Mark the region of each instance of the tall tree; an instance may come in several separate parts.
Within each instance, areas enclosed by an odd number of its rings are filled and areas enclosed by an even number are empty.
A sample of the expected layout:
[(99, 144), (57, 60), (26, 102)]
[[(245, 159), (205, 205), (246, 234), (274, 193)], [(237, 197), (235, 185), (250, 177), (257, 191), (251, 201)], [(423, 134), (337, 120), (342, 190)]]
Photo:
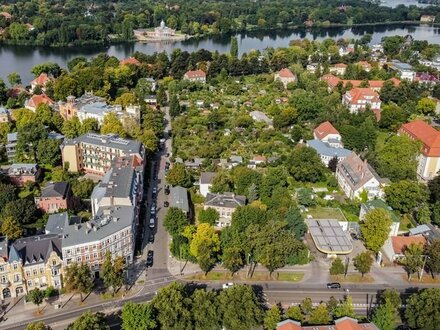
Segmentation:
[(176, 94), (173, 94), (170, 99), (169, 108), (169, 112), (171, 117), (177, 117), (181, 112), (181, 107), (178, 99)]
[(341, 258), (338, 257), (333, 260), (329, 271), (331, 275), (340, 275), (345, 273), (345, 267), (341, 259)]
[(37, 145), (36, 152), (36, 158), (39, 164), (42, 164), (54, 167), (60, 164), (61, 162), (60, 141), (55, 139), (47, 139), (43, 140), (39, 140)]
[(376, 253), (380, 250), (388, 237), (390, 231), (390, 227), (392, 223), (391, 217), (389, 211), (382, 209), (376, 208), (367, 213), (363, 222), (360, 226), (362, 237), (365, 242), (367, 248), (371, 250)]
[(316, 308), (314, 308), (310, 315), (309, 323), (312, 325), (318, 325), (327, 324), (331, 321), (331, 317), (327, 309), (327, 307), (324, 303), (320, 303)]
[(110, 328), (105, 318), (105, 314), (100, 312), (94, 313), (88, 311), (82, 315), (67, 327), (67, 330), (109, 330)]
[(325, 169), (318, 154), (314, 149), (307, 147), (299, 147), (294, 149), (290, 157), (289, 163), (290, 167), (289, 171), (292, 176), (298, 181), (311, 182), (316, 182), (322, 180), (324, 176)]
[(36, 288), (32, 290), (26, 295), (26, 299), (30, 301), (38, 307), (40, 306), (44, 299), (44, 292), (39, 289), (40, 288)]
[(165, 216), (164, 222), (164, 226), (167, 231), (171, 236), (175, 237), (183, 233), (183, 231), (184, 227), (188, 225), (188, 220), (186, 216), (183, 212), (183, 211), (177, 208), (173, 207), (169, 208)]
[(396, 321), (396, 309), (391, 302), (390, 299), (385, 299), (385, 301), (378, 306), (375, 310), (372, 319), (373, 323), (377, 326), (382, 330), (394, 330)]
[(363, 278), (366, 273), (369, 273), (373, 262), (373, 259), (370, 253), (371, 252), (365, 251), (367, 252), (362, 252), (357, 255), (353, 260), (353, 263), (357, 271), (358, 270), (362, 275)]
[(4, 219), (9, 216), (19, 221), (20, 224), (25, 225), (33, 223), (37, 219), (37, 215), (38, 211), (36, 205), (31, 199), (26, 198), (24, 199), (17, 199), (7, 203), (1, 212), (1, 217)]
[(122, 256), (116, 256), (114, 260), (112, 260), (112, 257), (109, 250), (108, 252), (107, 250), (103, 264), (102, 271), (102, 275), (104, 280), (104, 284), (108, 287), (112, 287), (113, 291), (113, 296), (119, 287), (123, 285), (124, 281), (124, 275), (125, 261)]
[(7, 76), (9, 84), (13, 87), (13, 86), (21, 84), (22, 81), (20, 75), (16, 72), (12, 72)]
[(190, 250), (191, 254), (195, 257), (201, 269), (206, 273), (214, 266), (217, 260), (217, 255), (220, 250), (220, 240), (218, 235), (214, 229), (214, 227), (206, 223), (202, 223), (197, 226), (197, 231), (193, 236), (190, 243)]
[(79, 265), (76, 262), (71, 264), (66, 268), (64, 285), (67, 292), (71, 292), (75, 293), (80, 294), (81, 300), (82, 301), (83, 295), (88, 293), (92, 290), (93, 286), (93, 282), (91, 276), (90, 269), (87, 265), (83, 263)]
[(345, 296), (344, 300), (339, 303), (334, 310), (334, 316), (337, 318), (345, 317), (345, 316), (354, 318), (355, 317), (355, 313), (353, 307), (353, 302), (351, 296), (346, 295), (348, 296)]
[(112, 112), (105, 115), (102, 126), (101, 127), (101, 134), (116, 134), (124, 138), (126, 134), (123, 126), (121, 122), (115, 113)]
[(40, 321), (38, 322), (34, 322), (27, 324), (25, 330), (50, 330), (52, 329), (43, 322), (44, 321)]
[(18, 136), (16, 148), (17, 157), (20, 157), (25, 160), (37, 161), (36, 157), (38, 141), (47, 139), (48, 134), (43, 124), (34, 122), (32, 123), (28, 123), (24, 125), (18, 129)]
[(23, 235), (23, 229), (19, 222), (12, 216), (7, 216), (2, 220), (1, 227), (1, 232), (2, 234), (7, 236), (9, 240), (15, 240), (22, 237)]
[(430, 270), (433, 275), (436, 274), (440, 273), (440, 239), (437, 239), (431, 244), (426, 247), (426, 254), (428, 258), (427, 260), (427, 264)]
[(426, 186), (416, 182), (407, 180), (403, 180), (398, 182), (393, 183), (385, 188), (386, 199), (388, 203), (392, 208), (401, 212), (402, 213), (409, 213), (413, 211), (415, 207), (425, 202), (428, 198), (428, 194)]
[(287, 227), (286, 228), (291, 231), (296, 239), (301, 240), (307, 230), (307, 227), (305, 223), (302, 215), (298, 207), (292, 207), (286, 212), (285, 219), (287, 223)]
[(335, 156), (331, 159), (330, 160), (328, 164), (328, 168), (334, 173), (335, 173), (337, 168), (338, 160), (337, 156)]
[(417, 273), (419, 273), (421, 269), (423, 266), (424, 261), (423, 250), (423, 246), (420, 244), (415, 243), (411, 243), (404, 251), (404, 258), (403, 263), (408, 274), (409, 278), (411, 278), (412, 274)]
[(231, 44), (230, 53), (231, 57), (236, 58), (238, 57), (238, 42), (237, 37), (233, 36), (235, 37), (231, 37)]
[(192, 295), (192, 308), (191, 308), (194, 320), (194, 330), (215, 330), (220, 329), (221, 325), (221, 315), (218, 306), (215, 292), (202, 289), (196, 289)]
[(428, 288), (412, 295), (408, 300), (406, 305), (405, 316), (407, 323), (411, 328), (418, 329), (436, 329), (440, 321), (440, 311), (438, 307), (440, 304), (440, 288)]
[(222, 260), (222, 265), (227, 269), (233, 274), (235, 273), (243, 267), (245, 263), (244, 256), (244, 252), (242, 248), (233, 246), (231, 247), (226, 247), (223, 249)]
[(276, 305), (274, 305), (266, 311), (264, 318), (264, 325), (266, 329), (270, 330), (274, 330), (277, 328), (277, 324), (281, 321), (281, 313), (280, 308)]
[(122, 325), (122, 330), (136, 330), (141, 329), (148, 330), (152, 330), (156, 329), (157, 325), (154, 315), (153, 310), (152, 304), (137, 304), (130, 301), (125, 303), (122, 309), (121, 315)]
[(191, 186), (191, 176), (190, 174), (185, 167), (184, 164), (178, 163), (177, 163), (173, 165), (173, 166), (169, 171), (169, 172), (166, 178), (167, 182), (173, 186), (180, 186), (188, 188)]
[(0, 210), (2, 210), (7, 203), (12, 201), (16, 199), (17, 197), (17, 190), (16, 186), (10, 184), (0, 183)]
[(206, 210), (204, 209), (199, 212), (198, 218), (198, 222), (201, 223), (206, 223), (210, 225), (214, 226), (215, 224), (219, 219), (219, 214), (217, 210), (213, 208), (207, 208)]

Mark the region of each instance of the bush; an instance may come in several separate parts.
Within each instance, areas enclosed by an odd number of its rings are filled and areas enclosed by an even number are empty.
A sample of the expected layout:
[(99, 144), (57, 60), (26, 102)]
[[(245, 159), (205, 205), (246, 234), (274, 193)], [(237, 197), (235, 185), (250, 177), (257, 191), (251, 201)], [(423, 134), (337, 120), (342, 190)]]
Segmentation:
[(49, 286), (44, 292), (44, 296), (47, 298), (55, 296), (59, 294), (58, 291), (58, 290), (51, 286)]

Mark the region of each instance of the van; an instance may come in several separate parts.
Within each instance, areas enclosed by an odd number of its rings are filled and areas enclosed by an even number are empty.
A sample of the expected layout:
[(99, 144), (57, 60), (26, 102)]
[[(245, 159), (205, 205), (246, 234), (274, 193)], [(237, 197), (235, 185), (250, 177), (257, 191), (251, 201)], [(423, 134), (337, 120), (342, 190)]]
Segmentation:
[(153, 218), (150, 218), (149, 227), (150, 229), (154, 229), (155, 227), (155, 218), (151, 217)]

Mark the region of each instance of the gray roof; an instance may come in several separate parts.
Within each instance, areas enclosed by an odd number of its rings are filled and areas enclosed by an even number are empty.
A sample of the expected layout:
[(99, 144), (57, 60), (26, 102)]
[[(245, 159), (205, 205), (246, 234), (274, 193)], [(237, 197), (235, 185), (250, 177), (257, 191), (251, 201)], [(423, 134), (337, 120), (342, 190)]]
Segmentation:
[(392, 64), (393, 67), (399, 70), (404, 71), (409, 71), (413, 70), (413, 68), (410, 64), (401, 62), (399, 61), (393, 61)]
[(16, 132), (12, 132), (14, 133), (8, 133), (7, 135), (7, 139), (8, 143), (15, 142), (18, 140), (18, 133)]
[(24, 264), (36, 264), (46, 262), (52, 251), (55, 251), (61, 257), (61, 236), (54, 234), (50, 234), (46, 235), (38, 235), (20, 239), (15, 241), (11, 247), (9, 261), (17, 261), (21, 259)]
[(9, 167), (8, 171), (8, 175), (12, 175), (31, 174), (36, 174), (38, 170), (38, 165), (34, 163), (35, 164), (18, 163), (14, 163)]
[(254, 120), (259, 121), (265, 122), (266, 123), (270, 125), (274, 124), (273, 123), (273, 120), (268, 117), (267, 115), (260, 111), (252, 111), (251, 113), (250, 111), (250, 116), (254, 118)]
[(319, 155), (324, 156), (343, 158), (346, 157), (351, 154), (352, 151), (349, 150), (344, 148), (335, 148), (325, 143), (320, 140), (315, 139), (313, 140), (308, 140), (307, 143), (308, 146), (316, 150)]
[(342, 228), (337, 220), (319, 219), (306, 219), (306, 223), (313, 240), (318, 250), (324, 253), (331, 254), (347, 254), (351, 252), (353, 248), (352, 244), (346, 233), (342, 229)]
[(63, 145), (73, 145), (81, 143), (85, 143), (94, 145), (99, 146), (104, 146), (116, 149), (122, 150), (130, 154), (140, 153), (142, 149), (142, 143), (136, 140), (124, 139), (117, 136), (119, 135), (111, 134), (103, 135), (92, 133), (88, 133), (73, 139), (65, 139)]
[(410, 235), (418, 235), (423, 234), (430, 231), (431, 230), (425, 223), (414, 228), (409, 229)]
[(70, 189), (70, 184), (67, 182), (50, 182), (42, 189), (41, 196), (42, 197), (61, 197), (66, 198), (67, 195)]
[(178, 208), (187, 213), (189, 213), (190, 210), (189, 205), (188, 194), (187, 189), (180, 186), (176, 186), (174, 187), (170, 187), (169, 202), (169, 206)]
[(0, 107), (0, 114), (8, 114), (9, 112), (7, 109), (1, 106)]
[(235, 156), (231, 156), (229, 160), (230, 160), (231, 163), (242, 163), (243, 161), (243, 157), (241, 156), (237, 156), (233, 155)]
[(135, 206), (111, 206), (107, 207), (100, 207), (96, 216), (92, 219), (82, 224), (79, 218), (70, 217), (64, 227), (63, 234), (62, 247), (65, 248), (75, 245), (98, 241), (110, 236), (128, 227), (132, 227), (135, 213)]
[(69, 216), (67, 212), (61, 212), (63, 213), (51, 214), (50, 213), (47, 223), (45, 227), (45, 233), (48, 234), (62, 234), (65, 225), (68, 221)]
[(246, 198), (245, 196), (237, 195), (232, 194), (234, 193), (230, 193), (226, 192), (228, 193), (218, 194), (208, 193), (206, 197), (205, 204), (205, 206), (223, 207), (230, 208), (235, 208), (240, 206), (244, 206), (246, 203)]
[(216, 172), (202, 172), (200, 176), (200, 184), (211, 184), (212, 181), (217, 174)]
[(106, 113), (113, 112), (121, 111), (122, 110), (120, 106), (115, 106), (109, 105), (105, 102), (92, 102), (94, 103), (89, 103), (82, 106), (78, 111), (79, 112), (91, 113), (97, 115), (105, 115)]
[(61, 140), (65, 139), (64, 138), (64, 135), (56, 132), (54, 131), (52, 131), (48, 133), (48, 139)]
[(77, 108), (81, 108), (83, 106), (87, 104), (98, 102), (105, 102), (105, 98), (97, 96), (96, 96), (91, 93), (86, 92), (81, 96), (78, 98), (73, 97), (75, 96), (68, 96), (67, 98), (68, 100), (72, 100)]

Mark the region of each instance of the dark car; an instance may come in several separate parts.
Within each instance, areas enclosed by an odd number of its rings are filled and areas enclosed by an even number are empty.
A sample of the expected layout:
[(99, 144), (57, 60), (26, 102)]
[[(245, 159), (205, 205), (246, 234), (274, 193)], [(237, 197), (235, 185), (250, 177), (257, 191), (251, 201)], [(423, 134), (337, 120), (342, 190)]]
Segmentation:
[(336, 283), (336, 282), (334, 283), (327, 283), (327, 288), (330, 289), (339, 289), (341, 288), (341, 284), (340, 283)]
[(164, 201), (164, 207), (169, 207), (169, 202), (168, 201)]
[(169, 195), (170, 194), (170, 190), (169, 186), (165, 186), (164, 191), (165, 195)]
[(152, 233), (151, 232), (148, 238), (148, 242), (150, 243), (153, 243), (154, 241), (154, 234)]
[(147, 267), (152, 267), (153, 263), (153, 258), (154, 252), (151, 250), (149, 250), (147, 255), (146, 264)]

